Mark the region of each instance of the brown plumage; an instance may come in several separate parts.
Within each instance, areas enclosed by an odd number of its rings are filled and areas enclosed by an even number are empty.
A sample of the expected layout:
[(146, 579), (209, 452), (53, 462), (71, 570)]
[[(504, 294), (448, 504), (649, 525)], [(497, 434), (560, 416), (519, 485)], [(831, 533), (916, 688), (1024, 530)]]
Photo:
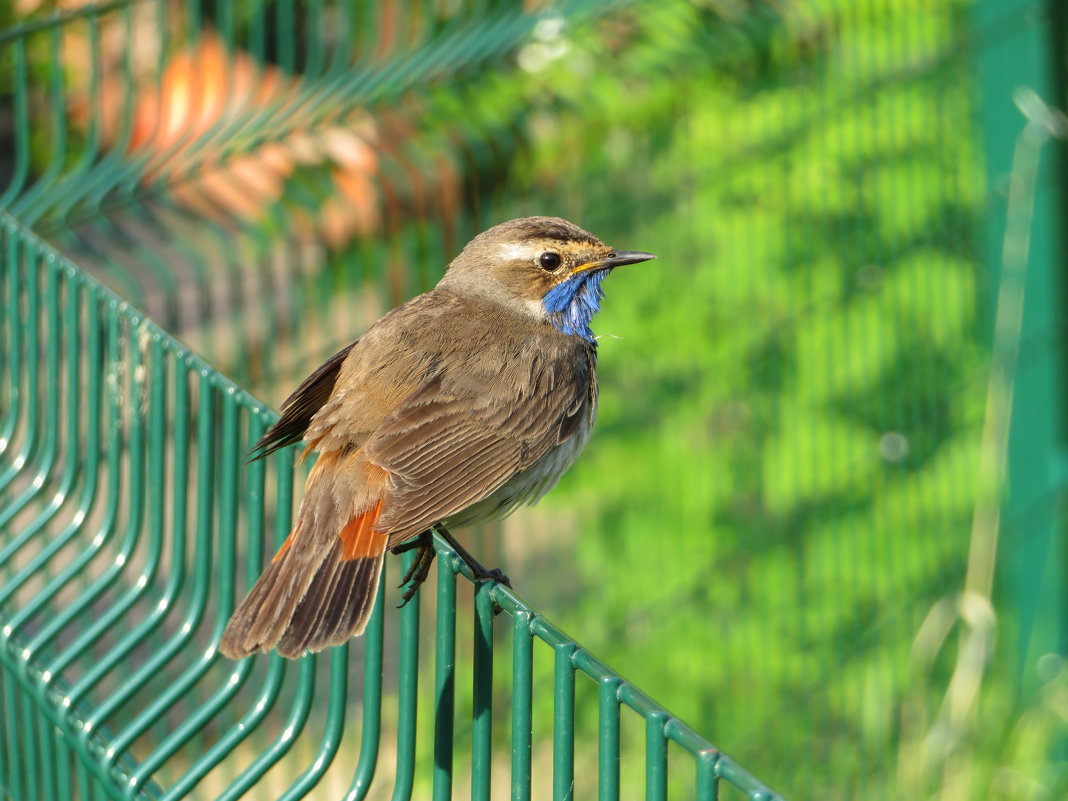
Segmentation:
[[(616, 266), (653, 258), (648, 254), (615, 251), (575, 225), (557, 218), (533, 217), (503, 223), (477, 236), (451, 264), (437, 287), (384, 315), (365, 335), (326, 362), (283, 403), (281, 418), (257, 446), (256, 458), (303, 439), (317, 455), (293, 531), (234, 614), (221, 640), (220, 651), (233, 659), (276, 647), (286, 658), (338, 644), (363, 631), (371, 611), (385, 552), (439, 524), (460, 525), (503, 516), (520, 504), (535, 501), (553, 486), (587, 441), (597, 409), (596, 350), (588, 328), (574, 329), (596, 311), (600, 279)], [(583, 305), (582, 289), (598, 292), (590, 311)]]

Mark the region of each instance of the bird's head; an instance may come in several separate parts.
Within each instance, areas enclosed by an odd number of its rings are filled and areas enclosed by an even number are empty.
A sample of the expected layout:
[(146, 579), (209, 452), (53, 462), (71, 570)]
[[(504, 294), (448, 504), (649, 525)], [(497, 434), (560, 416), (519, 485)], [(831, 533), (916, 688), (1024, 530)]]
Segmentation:
[(440, 284), (456, 291), (481, 295), (522, 313), (550, 322), (560, 331), (594, 341), (589, 322), (598, 309), (603, 295), (600, 282), (616, 267), (649, 260), (656, 257), (646, 252), (616, 250), (572, 223), (556, 217), (525, 217), (501, 223), (476, 236), (452, 262)]

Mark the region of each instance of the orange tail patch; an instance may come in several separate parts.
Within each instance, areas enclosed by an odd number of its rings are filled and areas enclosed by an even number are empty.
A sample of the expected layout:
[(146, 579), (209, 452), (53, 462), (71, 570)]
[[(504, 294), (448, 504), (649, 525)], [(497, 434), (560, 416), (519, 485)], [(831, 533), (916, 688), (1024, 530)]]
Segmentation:
[(300, 529), (300, 520), (294, 527), (272, 559), (272, 563), (278, 562), (281, 559), (291, 546), (297, 536)]
[(384, 534), (375, 531), (374, 527), (381, 513), (382, 501), (378, 500), (372, 507), (359, 513), (344, 526), (339, 533), (342, 543), (342, 559), (346, 561), (363, 558), (376, 558), (384, 551), (388, 537)]

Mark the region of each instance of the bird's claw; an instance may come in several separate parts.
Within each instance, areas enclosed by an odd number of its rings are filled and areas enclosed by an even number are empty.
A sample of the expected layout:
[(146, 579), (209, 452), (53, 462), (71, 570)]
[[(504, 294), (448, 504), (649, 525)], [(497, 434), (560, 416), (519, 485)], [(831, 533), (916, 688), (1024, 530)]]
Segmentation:
[[(403, 608), (412, 598), (426, 579), (431, 565), (436, 555), (431, 532), (427, 531), (415, 538), (392, 548), (391, 553), (399, 554), (418, 548), (417, 555), (402, 577), (398, 588), (407, 586), (401, 597), (401, 602), (397, 608)], [(493, 581), (512, 589), (511, 580), (500, 568), (487, 569), (475, 560), (452, 536), (443, 526), (439, 526), (438, 531), (459, 557), (471, 570), (475, 582)], [(498, 616), (503, 610), (499, 603), (493, 602), (493, 614)]]
[(396, 587), (400, 588), (408, 585), (401, 597), (401, 602), (396, 608), (402, 608), (408, 603), (428, 576), (431, 565), (435, 557), (435, 553), (430, 532), (425, 532), (416, 538), (393, 548), (391, 553), (398, 554), (414, 549), (419, 549), (416, 557), (409, 566)]

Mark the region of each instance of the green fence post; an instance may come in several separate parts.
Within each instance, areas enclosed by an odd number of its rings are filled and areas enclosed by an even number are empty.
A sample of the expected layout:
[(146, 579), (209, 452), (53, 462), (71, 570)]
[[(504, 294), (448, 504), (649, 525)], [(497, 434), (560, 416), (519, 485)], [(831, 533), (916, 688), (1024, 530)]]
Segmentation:
[[(1064, 252), (1060, 234), (1065, 207), (1054, 164), (1059, 144), (1042, 150), (1030, 224), (1018, 366), (1013, 379), (1013, 398), (1007, 461), (1007, 495), (1002, 512), (995, 594), (1001, 628), (1015, 646), (1016, 672), (1024, 698), (1040, 679), (1036, 666), (1044, 654), (1065, 652), (1065, 554), (1063, 525), (1057, 513), (1057, 494), (1064, 476), (1066, 356), (1063, 339)], [(1016, 104), (1021, 92), (1029, 91), (1053, 108), (1064, 106), (1058, 75), (1065, 67), (1055, 59), (1055, 8), (1059, 0), (979, 0), (976, 6), (975, 38), (989, 194), (984, 244), (990, 279), (990, 309), (994, 307), (1005, 249), (1007, 198), (1016, 141), (1027, 121)]]

